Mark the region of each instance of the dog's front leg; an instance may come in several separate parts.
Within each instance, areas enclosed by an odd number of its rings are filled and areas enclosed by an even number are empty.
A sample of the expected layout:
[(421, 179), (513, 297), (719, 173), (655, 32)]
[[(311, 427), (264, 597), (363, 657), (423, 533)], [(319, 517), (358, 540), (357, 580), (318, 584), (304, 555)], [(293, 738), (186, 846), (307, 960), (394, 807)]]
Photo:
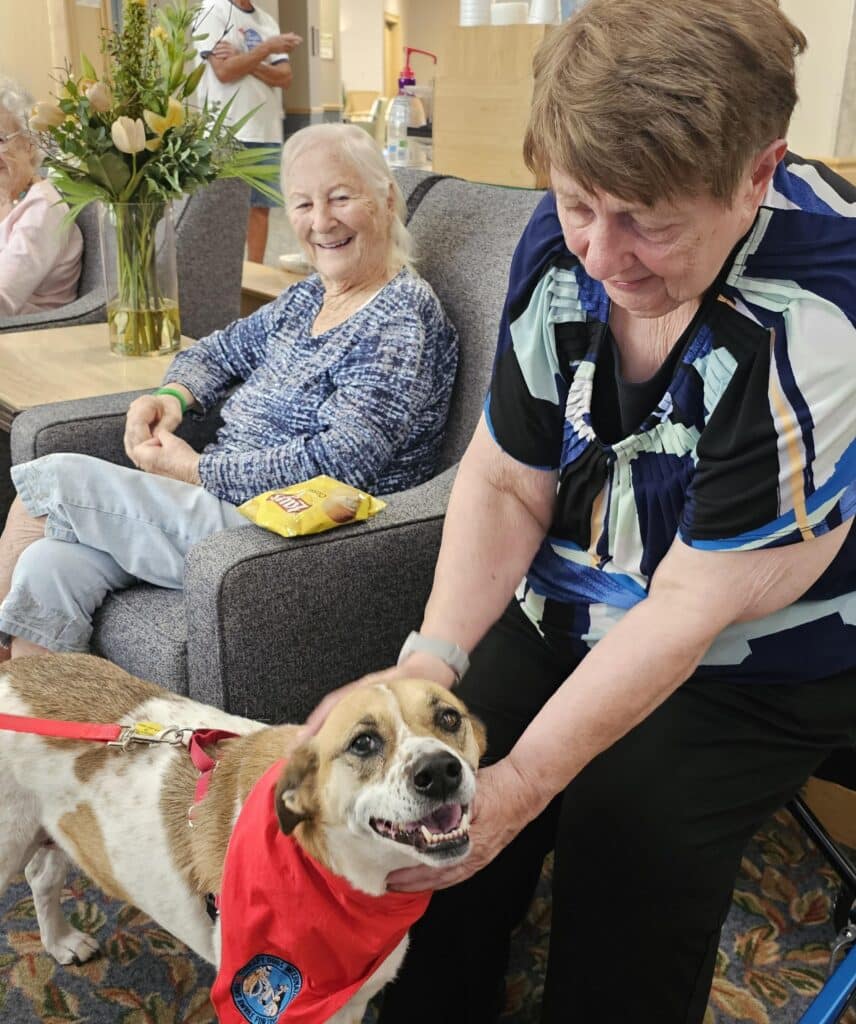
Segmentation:
[(60, 899), (61, 890), (68, 873), (69, 863), (63, 851), (52, 844), (42, 846), (29, 861), (25, 869), (25, 875), (31, 889), (42, 941), (44, 948), (61, 964), (81, 963), (87, 961), (100, 950), (94, 938), (73, 928), (63, 914)]

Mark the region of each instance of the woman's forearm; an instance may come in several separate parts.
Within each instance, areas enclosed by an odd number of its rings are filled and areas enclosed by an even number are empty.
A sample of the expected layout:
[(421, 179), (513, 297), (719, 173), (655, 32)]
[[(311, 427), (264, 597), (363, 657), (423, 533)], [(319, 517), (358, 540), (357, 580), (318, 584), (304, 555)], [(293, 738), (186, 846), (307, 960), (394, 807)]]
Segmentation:
[(692, 674), (716, 634), (701, 622), (695, 627), (681, 621), (680, 609), (651, 595), (637, 605), (603, 637), (535, 717), (509, 754), (524, 788), (528, 791), (527, 805), (533, 818), (592, 760), (642, 721)]
[(725, 552), (697, 550), (676, 539), (655, 573), (648, 596), (627, 613), (590, 652), (530, 724), (510, 754), (533, 816), (589, 762), (631, 730), (691, 676), (715, 639), (732, 623), (760, 619), (784, 609), (803, 596), (833, 561), (848, 536), (852, 524), (845, 523), (824, 535), (800, 544), (765, 550)]
[(421, 627), (423, 634), (449, 640), (470, 651), (501, 615), (531, 563), (548, 529), (556, 489), (555, 474), (518, 465), (511, 468), (511, 479), (502, 472), (492, 473), (488, 467), (494, 451), (509, 465), (512, 460), (500, 453), (482, 422), (459, 470), (450, 499), (432, 590)]

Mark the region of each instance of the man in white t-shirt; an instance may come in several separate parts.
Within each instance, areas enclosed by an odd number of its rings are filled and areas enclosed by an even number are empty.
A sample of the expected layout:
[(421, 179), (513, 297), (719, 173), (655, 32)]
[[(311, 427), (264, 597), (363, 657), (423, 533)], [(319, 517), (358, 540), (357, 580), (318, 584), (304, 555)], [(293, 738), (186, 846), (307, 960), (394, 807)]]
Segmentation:
[[(283, 139), (282, 125), (284, 114), (280, 90), (288, 87), (293, 77), (288, 53), (302, 42), (301, 37), (293, 33), (281, 33), (278, 23), (271, 15), (253, 6), (251, 0), (203, 0), (197, 22), (197, 32), (207, 36), (198, 43), (199, 58), (206, 62), (206, 69), (199, 86), (199, 102), (224, 104), (235, 97), (229, 112), (229, 123), (235, 123), (251, 111), (256, 110), (236, 134), (246, 147), (281, 147)], [(268, 233), (269, 208), (278, 204), (253, 189), (247, 235), (247, 256), (252, 261), (263, 263)]]

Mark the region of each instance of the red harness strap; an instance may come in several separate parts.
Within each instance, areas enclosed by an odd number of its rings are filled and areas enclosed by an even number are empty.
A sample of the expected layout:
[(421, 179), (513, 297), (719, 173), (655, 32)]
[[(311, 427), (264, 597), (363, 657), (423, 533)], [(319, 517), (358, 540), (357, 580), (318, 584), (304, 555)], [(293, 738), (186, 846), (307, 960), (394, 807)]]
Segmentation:
[(204, 748), (208, 746), (213, 746), (223, 740), (235, 738), (237, 734), (221, 730), (211, 729), (199, 729), (192, 732), (190, 738), (188, 748), (191, 760), (200, 773), (195, 790), (194, 803), (199, 803), (207, 793), (212, 774), (218, 763)]

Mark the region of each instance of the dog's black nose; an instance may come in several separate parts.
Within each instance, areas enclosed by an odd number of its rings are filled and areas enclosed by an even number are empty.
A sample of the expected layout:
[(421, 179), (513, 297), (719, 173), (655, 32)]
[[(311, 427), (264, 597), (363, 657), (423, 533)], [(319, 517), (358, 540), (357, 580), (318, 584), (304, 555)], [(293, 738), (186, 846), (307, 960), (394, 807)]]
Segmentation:
[(413, 774), (413, 783), (418, 793), (437, 799), (446, 800), (456, 793), (461, 783), (462, 769), (460, 760), (448, 751), (426, 755), (415, 764)]

